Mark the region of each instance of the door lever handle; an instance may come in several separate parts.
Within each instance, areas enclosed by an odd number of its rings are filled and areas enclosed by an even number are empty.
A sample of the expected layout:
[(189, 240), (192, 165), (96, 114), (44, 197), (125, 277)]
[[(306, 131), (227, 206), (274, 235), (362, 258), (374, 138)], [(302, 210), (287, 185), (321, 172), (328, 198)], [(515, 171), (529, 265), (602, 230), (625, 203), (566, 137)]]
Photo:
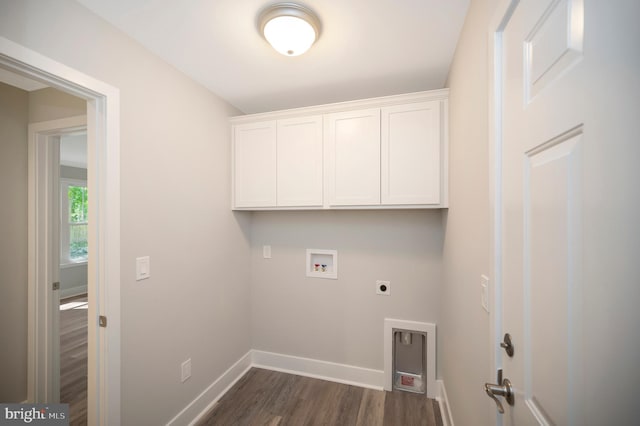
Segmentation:
[(508, 378), (502, 379), (502, 371), (501, 368), (498, 372), (498, 384), (485, 383), (484, 388), (486, 393), (489, 397), (493, 399), (497, 406), (498, 412), (502, 414), (504, 413), (504, 408), (501, 402), (498, 398), (498, 396), (504, 397), (506, 401), (509, 405), (514, 405), (514, 397), (511, 383)]

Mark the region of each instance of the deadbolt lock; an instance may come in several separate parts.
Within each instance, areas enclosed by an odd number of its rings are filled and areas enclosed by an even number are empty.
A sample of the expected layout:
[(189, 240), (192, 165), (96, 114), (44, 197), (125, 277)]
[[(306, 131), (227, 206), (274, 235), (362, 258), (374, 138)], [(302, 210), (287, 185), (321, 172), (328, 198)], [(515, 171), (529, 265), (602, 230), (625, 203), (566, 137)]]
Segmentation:
[(509, 357), (513, 357), (514, 353), (514, 347), (509, 333), (505, 333), (503, 340), (504, 341), (500, 343), (500, 345), (506, 352)]

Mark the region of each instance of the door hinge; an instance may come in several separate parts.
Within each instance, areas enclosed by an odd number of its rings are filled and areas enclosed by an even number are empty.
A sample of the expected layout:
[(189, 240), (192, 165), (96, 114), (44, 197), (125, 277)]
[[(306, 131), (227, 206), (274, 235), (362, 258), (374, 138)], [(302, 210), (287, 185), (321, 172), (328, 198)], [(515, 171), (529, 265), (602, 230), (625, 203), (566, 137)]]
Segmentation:
[(102, 316), (99, 316), (99, 326), (102, 327), (107, 327), (107, 318), (108, 317), (100, 315)]
[(59, 290), (60, 288), (60, 282), (53, 282), (52, 285), (52, 290)]

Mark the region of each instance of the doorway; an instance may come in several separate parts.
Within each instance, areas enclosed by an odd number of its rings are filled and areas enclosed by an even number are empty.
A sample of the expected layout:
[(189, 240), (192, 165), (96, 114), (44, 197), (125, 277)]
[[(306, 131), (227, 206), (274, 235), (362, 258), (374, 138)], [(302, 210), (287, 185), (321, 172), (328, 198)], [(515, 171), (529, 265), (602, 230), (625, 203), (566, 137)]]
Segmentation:
[(86, 129), (66, 131), (59, 136), (60, 152), (60, 194), (59, 262), (60, 266), (59, 281), (60, 285), (59, 322), (60, 359), (59, 372), (60, 402), (69, 404), (70, 424), (86, 424), (87, 408), (87, 352), (88, 346), (87, 320), (88, 306), (87, 267), (89, 258), (87, 233), (88, 229), (88, 205), (89, 195), (87, 185), (87, 159)]
[[(88, 263), (88, 353), (87, 424), (120, 424), (120, 326), (119, 305), (120, 249), (119, 214), (120, 210), (119, 175), (119, 92), (115, 88), (4, 38), (0, 37), (0, 67), (83, 99), (87, 102), (87, 122), (88, 166), (87, 187), (92, 195), (88, 207), (88, 246), (92, 256)], [(44, 291), (37, 291), (36, 282), (40, 279), (51, 277), (37, 267), (41, 254), (36, 250), (37, 232), (29, 232), (29, 280), (28, 313), (30, 330), (36, 330), (38, 321), (46, 320), (37, 310), (38, 305), (45, 305), (52, 312), (53, 288), (48, 286)], [(35, 379), (39, 370), (51, 366), (52, 359), (47, 358), (47, 340), (39, 339), (37, 333), (30, 331), (28, 342), (28, 402), (39, 402), (39, 394), (35, 391), (44, 385)], [(37, 229), (36, 214), (36, 192), (29, 191), (29, 229)], [(35, 183), (37, 174), (34, 161), (30, 161), (29, 176)], [(28, 144), (35, 144), (36, 140), (32, 136)], [(33, 157), (37, 151), (32, 149), (29, 153)], [(99, 323), (109, 325), (102, 328)]]

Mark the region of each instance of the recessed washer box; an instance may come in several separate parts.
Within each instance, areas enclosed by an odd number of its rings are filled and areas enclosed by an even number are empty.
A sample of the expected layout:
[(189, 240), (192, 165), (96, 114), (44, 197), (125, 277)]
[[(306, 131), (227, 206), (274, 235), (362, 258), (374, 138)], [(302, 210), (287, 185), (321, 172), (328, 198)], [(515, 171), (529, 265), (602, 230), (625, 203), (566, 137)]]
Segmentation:
[(337, 279), (338, 275), (338, 257), (337, 250), (311, 249), (306, 249), (306, 276), (314, 278)]

